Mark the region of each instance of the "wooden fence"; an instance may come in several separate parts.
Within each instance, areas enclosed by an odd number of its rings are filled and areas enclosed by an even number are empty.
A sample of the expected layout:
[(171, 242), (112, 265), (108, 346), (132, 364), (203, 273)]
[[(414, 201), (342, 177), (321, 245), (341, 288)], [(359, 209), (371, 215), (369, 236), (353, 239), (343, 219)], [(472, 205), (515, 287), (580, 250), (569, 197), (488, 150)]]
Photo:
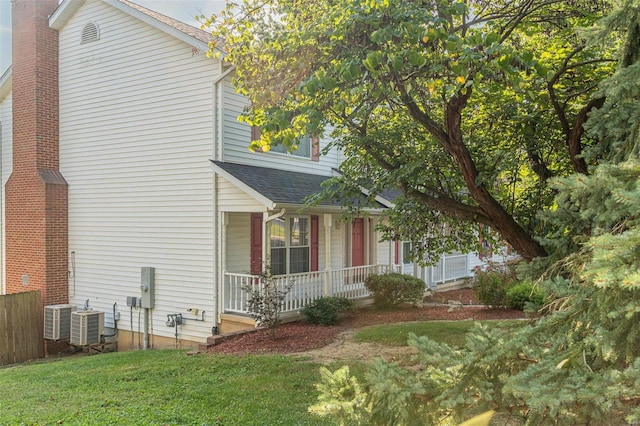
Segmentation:
[(29, 292), (0, 296), (0, 366), (19, 363), (25, 361), (44, 357), (43, 322), (43, 308), (39, 291)]

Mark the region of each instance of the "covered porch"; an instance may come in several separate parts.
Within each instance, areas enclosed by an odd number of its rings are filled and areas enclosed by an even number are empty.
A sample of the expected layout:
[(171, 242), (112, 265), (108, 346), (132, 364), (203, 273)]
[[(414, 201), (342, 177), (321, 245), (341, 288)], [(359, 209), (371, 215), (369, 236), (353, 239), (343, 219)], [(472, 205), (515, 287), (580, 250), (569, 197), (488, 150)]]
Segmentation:
[[(316, 299), (326, 296), (341, 296), (355, 299), (368, 296), (364, 283), (369, 274), (400, 270), (400, 265), (395, 265), (394, 242), (380, 242), (380, 236), (376, 228), (390, 202), (377, 199), (362, 209), (365, 216), (345, 221), (342, 217), (342, 206), (338, 203), (326, 202), (310, 207), (305, 205), (305, 198), (322, 190), (322, 182), (331, 177), (269, 168), (220, 162), (212, 162), (216, 173), (219, 258), (217, 262), (219, 274), (218, 304), (222, 322), (233, 316), (249, 316), (247, 305), (248, 295), (247, 286), (260, 285), (260, 275), (268, 273), (280, 288), (291, 286), (283, 305), (283, 312), (296, 312)], [(364, 194), (363, 199), (355, 202), (367, 202)]]

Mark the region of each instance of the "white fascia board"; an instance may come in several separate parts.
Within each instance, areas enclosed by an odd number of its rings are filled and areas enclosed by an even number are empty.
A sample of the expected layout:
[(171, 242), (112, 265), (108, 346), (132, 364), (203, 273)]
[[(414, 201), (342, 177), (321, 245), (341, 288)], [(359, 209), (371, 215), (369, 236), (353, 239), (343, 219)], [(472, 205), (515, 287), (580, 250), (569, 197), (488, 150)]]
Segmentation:
[(208, 51), (209, 48), (208, 43), (203, 42), (194, 38), (189, 35), (182, 32), (173, 27), (155, 19), (154, 18), (128, 6), (117, 0), (102, 0), (106, 3), (117, 9), (134, 17), (190, 45), (204, 52)]
[[(177, 29), (131, 7), (117, 0), (101, 0), (105, 3), (143, 22), (172, 36), (201, 51), (206, 52), (209, 48), (208, 44), (178, 30)], [(49, 20), (50, 27), (61, 31), (68, 21), (84, 3), (84, 0), (65, 0), (59, 6)]]
[(0, 102), (11, 92), (12, 86), (12, 67), (10, 66), (0, 77)]
[(56, 9), (53, 14), (49, 18), (49, 26), (54, 29), (61, 30), (68, 21), (77, 11), (80, 7), (84, 4), (85, 0), (64, 0)]
[(219, 167), (215, 163), (211, 162), (210, 163), (214, 171), (214, 172), (222, 177), (266, 207), (270, 210), (274, 210), (276, 208), (276, 204), (271, 200), (261, 194), (257, 191), (252, 188), (226, 171)]
[[(376, 195), (375, 200), (376, 201), (388, 208), (393, 208), (395, 207), (395, 203), (379, 195)], [(371, 191), (364, 187), (360, 185), (358, 185), (358, 186), (360, 190), (365, 196), (369, 197), (371, 193)], [(337, 177), (342, 176), (342, 173), (335, 169), (332, 169), (332, 173), (333, 177)], [(376, 210), (376, 211), (381, 209), (373, 209)]]

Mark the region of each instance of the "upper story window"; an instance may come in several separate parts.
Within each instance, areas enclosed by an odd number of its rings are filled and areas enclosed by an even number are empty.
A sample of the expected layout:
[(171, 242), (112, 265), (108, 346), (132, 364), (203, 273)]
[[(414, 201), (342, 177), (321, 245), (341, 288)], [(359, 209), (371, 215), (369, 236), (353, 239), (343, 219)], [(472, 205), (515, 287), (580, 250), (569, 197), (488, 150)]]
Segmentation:
[[(320, 143), (318, 137), (310, 137), (309, 135), (305, 135), (300, 141), (296, 150), (289, 152), (285, 146), (281, 144), (279, 145), (272, 145), (269, 151), (281, 154), (287, 154), (299, 157), (310, 159), (313, 161), (319, 161), (320, 153)], [(256, 140), (260, 138), (261, 133), (260, 128), (255, 126), (251, 128), (251, 140)]]
[(81, 40), (80, 44), (84, 44), (96, 41), (100, 39), (100, 33), (98, 25), (92, 22), (86, 24), (83, 28), (81, 35)]
[(288, 153), (292, 155), (307, 158), (311, 158), (311, 138), (307, 135), (302, 137), (298, 145), (298, 149), (290, 152), (288, 152), (286, 147), (282, 144), (273, 146), (271, 148), (271, 152), (286, 154)]

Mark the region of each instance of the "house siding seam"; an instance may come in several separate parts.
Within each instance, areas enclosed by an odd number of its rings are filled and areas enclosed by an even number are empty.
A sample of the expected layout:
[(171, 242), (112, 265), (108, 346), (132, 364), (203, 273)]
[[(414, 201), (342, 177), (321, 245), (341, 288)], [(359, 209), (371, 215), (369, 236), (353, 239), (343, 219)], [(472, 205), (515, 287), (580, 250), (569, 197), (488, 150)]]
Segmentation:
[(10, 92), (0, 103), (0, 121), (1, 129), (0, 142), (1, 140), (0, 153), (0, 211), (2, 226), (0, 230), (0, 294), (6, 294), (6, 277), (5, 260), (6, 256), (5, 243), (5, 212), (6, 200), (5, 185), (11, 173), (12, 167), (12, 95)]

